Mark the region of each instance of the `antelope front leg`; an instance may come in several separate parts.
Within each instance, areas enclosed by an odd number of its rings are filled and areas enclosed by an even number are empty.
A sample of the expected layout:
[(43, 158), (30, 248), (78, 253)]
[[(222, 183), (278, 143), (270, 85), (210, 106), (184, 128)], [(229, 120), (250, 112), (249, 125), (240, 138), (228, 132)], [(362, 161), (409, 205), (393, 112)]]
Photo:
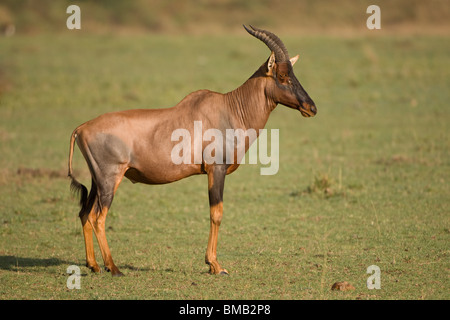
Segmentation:
[(206, 252), (205, 261), (210, 267), (210, 274), (228, 274), (228, 270), (222, 269), (217, 260), (217, 247), (219, 227), (221, 223), (223, 212), (223, 196), (224, 182), (226, 173), (226, 169), (225, 165), (217, 165), (212, 167), (208, 173), (208, 187), (209, 193), (210, 215), (210, 230), (207, 249)]
[(217, 260), (217, 253), (216, 248), (217, 250), (218, 235), (219, 227), (221, 222), (223, 211), (223, 203), (221, 202), (218, 204), (210, 207), (210, 230), (207, 249), (205, 259), (206, 264), (210, 265), (210, 274), (228, 274), (228, 270), (222, 269)]

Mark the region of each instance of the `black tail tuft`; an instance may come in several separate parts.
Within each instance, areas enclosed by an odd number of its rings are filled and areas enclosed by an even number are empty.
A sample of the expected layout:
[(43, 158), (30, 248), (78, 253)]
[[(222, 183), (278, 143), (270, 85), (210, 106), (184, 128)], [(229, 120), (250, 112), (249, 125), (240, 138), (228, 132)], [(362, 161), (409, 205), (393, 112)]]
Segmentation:
[(72, 192), (76, 194), (80, 194), (81, 192), (79, 203), (82, 209), (83, 212), (87, 204), (88, 195), (88, 191), (86, 187), (82, 184), (77, 181), (73, 176), (69, 175), (69, 176), (71, 179), (71, 183), (70, 188)]

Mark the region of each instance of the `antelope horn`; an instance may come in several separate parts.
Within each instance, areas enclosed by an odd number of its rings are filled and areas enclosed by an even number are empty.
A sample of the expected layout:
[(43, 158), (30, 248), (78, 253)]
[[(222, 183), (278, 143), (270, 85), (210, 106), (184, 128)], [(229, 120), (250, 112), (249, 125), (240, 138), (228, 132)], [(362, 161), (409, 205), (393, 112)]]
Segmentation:
[(281, 40), (274, 34), (268, 31), (257, 28), (250, 25), (251, 29), (250, 29), (243, 25), (247, 32), (258, 39), (265, 43), (269, 48), (269, 49), (275, 53), (275, 57), (276, 61), (280, 62), (284, 62), (289, 61), (289, 55), (287, 50), (285, 46)]

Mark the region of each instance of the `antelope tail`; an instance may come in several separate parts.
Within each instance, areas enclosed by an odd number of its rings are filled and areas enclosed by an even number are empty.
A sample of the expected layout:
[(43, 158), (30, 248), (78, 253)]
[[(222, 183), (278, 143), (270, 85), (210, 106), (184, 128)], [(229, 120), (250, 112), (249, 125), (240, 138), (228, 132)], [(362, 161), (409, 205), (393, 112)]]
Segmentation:
[(70, 188), (73, 193), (80, 194), (80, 199), (79, 203), (82, 208), (82, 210), (87, 206), (88, 192), (86, 187), (82, 184), (74, 177), (72, 169), (72, 161), (74, 149), (74, 145), (77, 137), (77, 130), (76, 130), (72, 133), (70, 143), (69, 157), (68, 168), (68, 177), (71, 178), (71, 183)]

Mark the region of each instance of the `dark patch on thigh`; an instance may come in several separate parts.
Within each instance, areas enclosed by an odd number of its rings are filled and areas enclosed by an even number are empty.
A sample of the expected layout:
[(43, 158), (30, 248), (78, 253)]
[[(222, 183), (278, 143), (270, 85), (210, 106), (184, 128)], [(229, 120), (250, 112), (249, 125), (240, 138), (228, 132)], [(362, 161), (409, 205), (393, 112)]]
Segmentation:
[(104, 165), (108, 166), (109, 165), (129, 163), (131, 148), (119, 137), (115, 135), (106, 133), (99, 133), (95, 135), (92, 141), (89, 142), (89, 149), (91, 154), (95, 160), (99, 167)]
[(98, 188), (100, 200), (102, 206), (109, 206), (112, 201), (116, 184), (121, 180), (124, 173), (124, 168), (129, 164), (129, 159), (130, 149), (125, 142), (115, 135), (104, 133), (99, 133), (88, 143), (89, 152), (88, 152), (92, 165), (92, 173)]

